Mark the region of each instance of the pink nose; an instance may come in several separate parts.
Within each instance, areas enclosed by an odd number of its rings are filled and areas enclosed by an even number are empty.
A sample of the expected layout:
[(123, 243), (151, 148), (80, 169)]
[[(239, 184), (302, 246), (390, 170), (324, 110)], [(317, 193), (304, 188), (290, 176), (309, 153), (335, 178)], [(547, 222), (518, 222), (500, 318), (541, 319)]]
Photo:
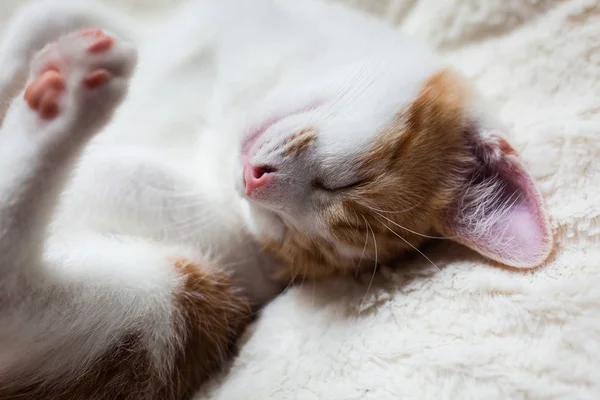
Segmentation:
[(267, 167), (259, 167), (246, 164), (244, 167), (244, 178), (246, 189), (246, 195), (250, 195), (254, 191), (259, 188), (264, 186), (271, 180), (274, 169)]

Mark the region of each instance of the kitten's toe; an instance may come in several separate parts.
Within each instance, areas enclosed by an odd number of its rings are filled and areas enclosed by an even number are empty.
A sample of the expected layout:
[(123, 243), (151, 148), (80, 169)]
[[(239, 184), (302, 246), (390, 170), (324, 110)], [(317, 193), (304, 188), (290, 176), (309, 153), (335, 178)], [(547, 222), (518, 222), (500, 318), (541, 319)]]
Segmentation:
[(36, 111), (42, 119), (49, 120), (55, 118), (59, 112), (59, 97), (65, 89), (65, 81), (63, 76), (58, 71), (50, 69), (41, 74), (38, 78), (29, 83), (25, 91), (24, 98), (30, 108)]
[(73, 123), (94, 125), (107, 120), (126, 93), (129, 78), (136, 62), (136, 54), (133, 46), (99, 29), (90, 28), (61, 37), (57, 42), (49, 45), (36, 55), (32, 64), (30, 81), (25, 92), (24, 98), (31, 109), (37, 112), (41, 119), (50, 120), (67, 113)]

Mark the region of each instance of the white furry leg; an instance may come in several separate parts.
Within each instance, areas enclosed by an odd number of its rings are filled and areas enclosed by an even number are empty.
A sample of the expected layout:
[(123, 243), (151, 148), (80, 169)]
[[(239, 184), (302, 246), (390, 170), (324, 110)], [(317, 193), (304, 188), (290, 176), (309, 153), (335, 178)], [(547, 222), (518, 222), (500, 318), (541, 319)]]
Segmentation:
[(129, 334), (136, 334), (136, 349), (149, 350), (145, 356), (152, 365), (169, 365), (169, 348), (174, 335), (173, 323), (174, 313), (172, 298), (180, 280), (170, 258), (180, 253), (165, 247), (126, 238), (107, 237), (89, 232), (77, 232), (49, 240), (42, 260), (27, 266), (34, 270), (27, 276), (7, 277), (0, 282), (0, 398), (12, 398), (9, 394), (33, 391), (34, 395), (16, 398), (55, 398), (42, 396), (38, 386), (48, 385), (54, 390), (66, 390), (70, 379), (78, 378), (91, 369), (97, 371), (95, 365), (106, 352), (113, 350)]
[(109, 119), (126, 92), (127, 80), (135, 63), (135, 50), (131, 47), (95, 29), (67, 35), (37, 54), (32, 62), (29, 83), (24, 93), (12, 103), (0, 132), (0, 250), (0, 277), (11, 269), (34, 261), (40, 257), (46, 227), (73, 162), (82, 148), (94, 134), (98, 132)]
[(78, 232), (52, 239), (45, 256), (43, 266), (48, 273), (40, 285), (19, 285), (20, 292), (6, 298), (6, 290), (0, 292), (0, 398), (44, 399), (55, 400), (79, 399), (180, 400), (189, 399), (205, 380), (215, 374), (225, 363), (232, 345), (249, 320), (250, 310), (246, 301), (230, 284), (228, 277), (213, 264), (195, 256), (185, 249), (122, 237), (112, 237), (86, 232)]

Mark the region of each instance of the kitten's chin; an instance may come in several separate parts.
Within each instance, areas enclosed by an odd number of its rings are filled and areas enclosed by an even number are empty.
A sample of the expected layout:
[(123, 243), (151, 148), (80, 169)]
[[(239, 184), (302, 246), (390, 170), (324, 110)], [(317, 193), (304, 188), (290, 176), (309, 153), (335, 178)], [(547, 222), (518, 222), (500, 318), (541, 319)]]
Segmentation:
[(242, 201), (242, 214), (247, 228), (251, 235), (253, 235), (257, 241), (272, 241), (281, 242), (285, 235), (286, 228), (280, 217), (276, 214), (264, 208), (252, 203), (249, 199), (244, 198)]

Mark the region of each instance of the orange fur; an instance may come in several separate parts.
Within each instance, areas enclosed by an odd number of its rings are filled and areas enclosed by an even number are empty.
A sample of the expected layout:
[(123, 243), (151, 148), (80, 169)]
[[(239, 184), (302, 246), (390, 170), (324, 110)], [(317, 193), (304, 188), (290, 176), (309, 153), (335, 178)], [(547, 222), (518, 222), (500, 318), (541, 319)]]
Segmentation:
[(385, 263), (420, 245), (425, 239), (422, 235), (439, 235), (442, 214), (465, 183), (459, 172), (473, 160), (465, 148), (463, 135), (471, 123), (467, 113), (471, 93), (456, 75), (448, 69), (430, 77), (410, 107), (399, 111), (394, 123), (383, 130), (362, 157), (360, 170), (366, 178), (363, 183), (340, 194), (339, 200), (320, 211), (319, 217), (330, 230), (329, 234), (361, 256), (360, 262), (351, 262), (336, 250), (335, 246), (326, 240), (311, 237), (301, 231), (290, 228), (282, 243), (267, 239), (263, 241), (265, 248), (284, 261), (287, 267), (279, 279), (289, 280), (298, 276), (315, 279), (342, 273), (349, 273), (366, 266), (373, 266), (376, 256), (378, 262)]
[(71, 375), (52, 381), (22, 383), (17, 376), (0, 382), (0, 399), (21, 399), (70, 400), (75, 399), (98, 400), (120, 399), (135, 400), (150, 399), (173, 400), (190, 399), (203, 383), (222, 368), (231, 352), (233, 345), (249, 321), (251, 313), (248, 301), (233, 289), (226, 274), (220, 271), (215, 266), (195, 264), (185, 259), (178, 259), (173, 266), (182, 276), (181, 290), (174, 297), (177, 314), (173, 321), (176, 333), (174, 351), (170, 366), (160, 366), (155, 364), (140, 339), (140, 332), (131, 332), (116, 343), (83, 374), (77, 374), (75, 381)]
[(297, 156), (304, 151), (315, 141), (316, 137), (315, 132), (313, 128), (306, 128), (295, 134), (290, 137), (287, 142), (284, 149), (285, 154), (289, 156)]

